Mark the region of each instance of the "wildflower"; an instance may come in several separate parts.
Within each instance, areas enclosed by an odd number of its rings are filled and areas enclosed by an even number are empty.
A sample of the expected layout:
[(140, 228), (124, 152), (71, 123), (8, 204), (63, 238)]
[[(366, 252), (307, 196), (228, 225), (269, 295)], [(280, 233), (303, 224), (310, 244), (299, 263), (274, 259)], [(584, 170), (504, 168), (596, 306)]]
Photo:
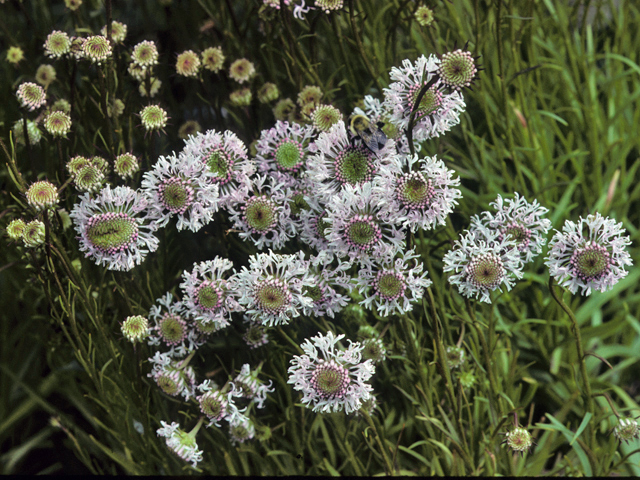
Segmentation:
[(195, 469), (197, 465), (202, 459), (202, 450), (198, 450), (198, 446), (195, 437), (205, 418), (200, 418), (196, 426), (188, 433), (180, 429), (179, 423), (173, 422), (169, 425), (161, 420), (162, 428), (157, 430), (157, 436), (166, 438), (166, 444), (169, 449), (180, 458), (187, 462), (191, 463), (192, 467)]
[(462, 96), (458, 91), (448, 94), (444, 94), (437, 82), (427, 90), (417, 107), (416, 102), (421, 89), (428, 84), (437, 80), (439, 61), (433, 54), (427, 59), (423, 54), (414, 64), (405, 59), (401, 68), (393, 67), (390, 74), (392, 82), (388, 88), (384, 89), (385, 97), (383, 107), (385, 114), (391, 123), (401, 130), (407, 130), (411, 114), (415, 107), (416, 112), (413, 135), (416, 142), (420, 142), (429, 138), (436, 137), (446, 132), (460, 121), (459, 115), (465, 110), (465, 104)]
[(179, 301), (174, 301), (172, 293), (167, 293), (156, 301), (156, 305), (152, 306), (149, 313), (149, 317), (155, 324), (149, 329), (150, 333), (148, 344), (154, 346), (160, 345), (162, 343), (171, 348), (166, 354), (174, 358), (179, 358), (193, 352), (203, 344), (205, 340), (194, 327), (193, 323), (189, 321), (183, 302)]
[(620, 442), (625, 441), (627, 444), (640, 436), (640, 428), (638, 424), (637, 420), (630, 418), (618, 418), (618, 424), (614, 427), (613, 431), (614, 435)]
[(242, 338), (250, 349), (252, 350), (261, 346), (265, 345), (269, 343), (269, 337), (267, 333), (267, 329), (259, 323), (253, 322), (250, 318), (245, 316), (245, 321), (248, 325), (246, 330)]
[(23, 107), (27, 108), (30, 112), (42, 106), (46, 103), (46, 93), (42, 87), (32, 82), (23, 82), (18, 88), (16, 94), (18, 99)]
[(180, 286), (184, 294), (183, 302), (188, 315), (205, 325), (211, 324), (215, 327), (214, 332), (229, 325), (232, 312), (238, 312), (242, 310), (234, 295), (236, 287), (235, 278), (228, 273), (233, 267), (232, 261), (217, 256), (212, 260), (206, 261), (195, 264), (192, 272), (184, 271), (182, 275), (183, 281)]
[(254, 402), (255, 402), (257, 408), (263, 408), (267, 393), (273, 392), (272, 381), (266, 384), (257, 377), (260, 373), (261, 367), (259, 367), (255, 370), (251, 371), (249, 364), (244, 364), (239, 373), (233, 380), (234, 385), (242, 391), (242, 396)]
[(621, 223), (616, 224), (614, 219), (602, 217), (599, 212), (594, 215), (588, 215), (586, 219), (581, 218), (577, 223), (567, 220), (564, 225), (562, 234), (557, 231), (549, 244), (549, 250), (545, 264), (549, 267), (550, 275), (556, 279), (559, 285), (568, 288), (571, 293), (575, 293), (580, 287), (582, 295), (589, 295), (592, 289), (603, 292), (611, 289), (617, 282), (629, 273), (623, 267), (631, 266), (633, 262), (625, 247), (631, 244), (629, 235), (622, 235), (625, 231)]
[(69, 53), (71, 45), (71, 40), (65, 32), (54, 30), (48, 36), (43, 46), (45, 50), (45, 55), (51, 58), (59, 58), (63, 55)]
[(73, 11), (77, 10), (82, 4), (84, 0), (64, 0), (65, 2), (66, 7), (72, 11)]
[(243, 443), (254, 438), (255, 434), (255, 426), (250, 419), (243, 415), (239, 415), (234, 419), (229, 422), (229, 434), (231, 438), (231, 442), (235, 445), (239, 443)]
[[(422, 273), (423, 264), (416, 260), (420, 257), (414, 253), (414, 249), (399, 254), (396, 258), (388, 256), (379, 261), (366, 265), (361, 269), (355, 279), (355, 283), (360, 293), (365, 298), (359, 303), (370, 309), (374, 303), (379, 314), (387, 317), (393, 313), (402, 314), (412, 310), (413, 304), (423, 298), (424, 290), (430, 286), (432, 282), (427, 277), (427, 273)], [(408, 264), (413, 262), (413, 266)]]
[(533, 440), (530, 433), (525, 428), (517, 427), (512, 430), (508, 432), (504, 433), (505, 437), (503, 444), (506, 444), (508, 449), (509, 448), (517, 452), (523, 454), (523, 452), (529, 450), (533, 444)]
[(80, 240), (80, 249), (87, 257), (92, 256), (97, 264), (106, 266), (109, 270), (129, 270), (143, 261), (149, 251), (155, 251), (158, 246), (158, 240), (153, 234), (155, 227), (150, 226), (146, 221), (147, 202), (142, 194), (126, 186), (111, 188), (107, 185), (93, 200), (88, 193), (80, 197), (80, 203), (75, 205), (70, 215), (73, 221)]
[[(127, 25), (118, 21), (113, 20), (112, 22), (111, 35), (111, 39), (114, 43), (118, 44), (123, 43), (127, 33)], [(101, 30), (101, 34), (106, 37), (107, 35), (107, 26), (105, 25)]]
[(458, 49), (453, 52), (447, 52), (442, 55), (440, 64), (438, 68), (438, 74), (442, 83), (447, 86), (458, 91), (465, 87), (469, 87), (475, 76), (477, 71), (474, 60), (469, 52)]
[(322, 10), (328, 14), (332, 10), (340, 10), (343, 6), (343, 0), (315, 0), (315, 6)]
[(371, 338), (365, 339), (362, 343), (363, 347), (362, 356), (364, 360), (371, 360), (373, 364), (380, 363), (386, 359), (386, 350), (383, 343), (382, 339), (378, 338)]
[(123, 179), (131, 178), (139, 169), (139, 162), (137, 157), (131, 153), (124, 153), (117, 156), (114, 163), (114, 171)]
[(250, 240), (260, 249), (266, 247), (280, 249), (292, 234), (285, 226), (290, 213), (285, 191), (280, 184), (275, 185), (275, 181), (267, 181), (267, 176), (256, 175), (250, 183), (250, 189), (252, 193), (243, 198), (236, 203), (228, 206), (229, 213), (236, 229), (240, 230), (239, 236), (244, 240)]
[(456, 376), (461, 385), (465, 388), (471, 388), (476, 383), (477, 379), (473, 371), (469, 370), (470, 371), (457, 372)]
[(56, 78), (56, 72), (53, 66), (44, 64), (38, 67), (35, 78), (37, 82), (41, 85), (46, 89)]
[(314, 136), (312, 127), (303, 127), (297, 124), (290, 124), (286, 122), (277, 121), (275, 126), (269, 130), (263, 130), (257, 145), (256, 158), (258, 162), (258, 168), (261, 172), (266, 173), (275, 170), (290, 174), (296, 174), (301, 170), (310, 151), (310, 145)]
[(176, 70), (178, 74), (183, 76), (190, 77), (196, 77), (199, 71), (201, 64), (200, 58), (193, 50), (187, 50), (178, 55), (176, 62)]
[[(173, 360), (170, 353), (161, 353), (156, 351), (154, 357), (149, 358), (148, 361), (154, 364), (152, 370), (146, 377), (152, 377), (160, 389), (166, 394), (174, 397), (179, 395), (183, 396), (186, 401), (195, 396), (195, 373), (192, 367), (187, 365), (192, 357), (191, 355), (184, 360)], [(192, 355), (196, 352), (193, 350)]]
[(336, 336), (330, 330), (325, 336), (320, 334), (307, 340), (301, 346), (305, 354), (300, 356), (295, 355), (288, 370), (289, 376), (288, 383), (294, 384), (294, 390), (303, 392), (302, 403), (316, 412), (336, 412), (344, 410), (347, 414), (357, 411), (365, 401), (370, 400), (372, 388), (367, 382), (376, 370), (371, 360), (361, 361), (363, 347), (358, 343), (349, 342), (349, 347), (343, 350), (336, 345), (346, 335), (342, 334)]
[(456, 346), (448, 346), (446, 349), (446, 354), (449, 366), (452, 370), (460, 367), (464, 364), (465, 358), (465, 353), (463, 348)]
[[(42, 135), (37, 125), (34, 121), (27, 120), (27, 133), (29, 140), (30, 145), (35, 145), (42, 139)], [(13, 132), (16, 142), (21, 144), (26, 145), (26, 142), (24, 136), (24, 122), (21, 120), (14, 122), (13, 128)]]
[(280, 94), (278, 87), (274, 83), (266, 82), (258, 91), (258, 99), (260, 103), (266, 104), (271, 102), (277, 100)]
[(327, 239), (332, 250), (340, 257), (348, 256), (350, 261), (366, 262), (372, 259), (379, 259), (387, 255), (393, 256), (397, 252), (404, 248), (404, 233), (393, 225), (383, 222), (380, 217), (376, 199), (373, 193), (371, 183), (366, 183), (361, 185), (345, 185), (340, 193), (333, 196), (327, 206), (327, 221), (330, 225), (326, 232)]
[(147, 131), (151, 131), (163, 129), (167, 125), (168, 116), (166, 111), (158, 105), (148, 105), (141, 110), (139, 114), (142, 124)]
[[(127, 69), (128, 73), (136, 80), (140, 82), (146, 81), (147, 73), (147, 67), (140, 65), (134, 61), (131, 61)], [(151, 70), (148, 71), (151, 72)]]
[(331, 105), (324, 105), (320, 104), (312, 111), (311, 116), (312, 122), (315, 128), (322, 132), (328, 132), (333, 126), (342, 121), (342, 115), (340, 111)]
[(249, 258), (249, 268), (245, 267), (236, 275), (236, 286), (238, 301), (245, 309), (248, 316), (268, 326), (287, 324), (294, 318), (298, 317), (302, 308), (310, 306), (312, 300), (304, 295), (304, 288), (313, 286), (311, 279), (307, 274), (309, 261), (305, 261), (301, 251), (294, 255), (279, 255), (271, 251), (267, 253), (259, 253)]
[(99, 65), (112, 55), (112, 48), (110, 43), (103, 35), (89, 36), (84, 40), (83, 47), (84, 57)]
[(13, 219), (6, 228), (7, 235), (13, 240), (17, 240), (21, 239), (23, 235), (26, 228), (26, 223), (21, 219)]
[(348, 297), (338, 292), (335, 288), (350, 289), (351, 277), (346, 273), (351, 267), (350, 262), (344, 262), (336, 258), (326, 250), (321, 250), (318, 255), (310, 257), (310, 264), (309, 275), (311, 278), (313, 286), (304, 288), (304, 294), (314, 302), (308, 307), (303, 307), (304, 315), (322, 316), (326, 315), (332, 318), (348, 304)]
[(254, 163), (248, 161), (246, 145), (232, 132), (228, 131), (221, 133), (214, 130), (209, 130), (204, 133), (200, 133), (187, 139), (181, 155), (194, 156), (206, 165), (212, 174), (210, 181), (219, 186), (219, 206), (226, 207), (247, 197), (248, 192), (249, 178), (255, 171)]
[(452, 178), (455, 173), (447, 168), (442, 160), (438, 160), (436, 156), (419, 159), (417, 155), (400, 155), (388, 157), (392, 160), (381, 166), (380, 175), (374, 180), (374, 190), (380, 198), (381, 215), (386, 221), (408, 227), (414, 232), (419, 229), (433, 229), (437, 224), (444, 225), (447, 217), (453, 210), (458, 198), (462, 196), (459, 189), (453, 187), (460, 186), (460, 178)]
[(237, 60), (232, 63), (229, 69), (229, 77), (241, 84), (250, 80), (255, 74), (255, 68), (252, 62), (251, 62), (245, 58), (242, 58)]
[(460, 293), (468, 298), (472, 297), (479, 298), (483, 302), (491, 303), (489, 293), (504, 284), (507, 290), (511, 289), (514, 284), (513, 277), (522, 278), (522, 273), (519, 254), (514, 241), (509, 237), (498, 240), (499, 233), (488, 231), (486, 235), (472, 229), (454, 243), (454, 249), (447, 252), (443, 259), (443, 272), (456, 272), (449, 279), (450, 283), (457, 286)]
[(353, 144), (350, 140), (343, 121), (340, 121), (327, 132), (320, 133), (316, 141), (317, 153), (308, 159), (307, 164), (309, 169), (307, 174), (311, 183), (315, 187), (318, 198), (326, 198), (338, 193), (346, 185), (360, 185), (372, 181), (374, 176), (380, 168), (380, 162), (377, 156), (364, 146)]
[(418, 23), (422, 26), (430, 26), (433, 22), (434, 18), (434, 14), (432, 10), (425, 6), (420, 6), (415, 13), (415, 17)]
[(26, 193), (27, 202), (32, 207), (39, 211), (57, 204), (59, 200), (57, 189), (53, 184), (47, 181), (38, 181), (30, 185), (30, 186)]
[(141, 67), (145, 68), (157, 65), (158, 61), (158, 51), (154, 42), (150, 41), (143, 41), (135, 45), (131, 55), (132, 62)]
[(243, 417), (235, 404), (234, 398), (238, 398), (242, 396), (242, 390), (238, 388), (232, 383), (228, 383), (221, 389), (214, 383), (210, 380), (206, 380), (196, 388), (203, 394), (196, 397), (200, 405), (200, 409), (203, 414), (207, 416), (209, 423), (207, 427), (215, 426), (220, 427), (218, 422), (224, 419), (230, 422), (234, 420), (238, 417)]
[(26, 224), (22, 235), (22, 239), (26, 247), (30, 248), (34, 248), (38, 246), (43, 244), (45, 240), (45, 225), (42, 221), (38, 220), (33, 220)]
[(224, 63), (225, 57), (222, 51), (221, 47), (208, 47), (201, 53), (203, 69), (204, 68), (213, 72), (216, 73), (222, 69)]
[(107, 105), (107, 115), (111, 118), (116, 118), (120, 116), (124, 112), (125, 106), (123, 101), (117, 98), (112, 98), (110, 102)]
[(148, 320), (143, 316), (138, 315), (134, 316), (128, 316), (121, 325), (121, 331), (125, 338), (132, 343), (139, 343), (148, 336), (149, 332), (148, 327)]
[(147, 90), (147, 81), (145, 80), (141, 81), (139, 87), (139, 92), (142, 97), (150, 97), (152, 98), (156, 96), (160, 89), (162, 85), (162, 81), (154, 77), (149, 77), (149, 93)]
[(252, 91), (248, 88), (243, 88), (230, 93), (229, 99), (232, 105), (237, 106), (246, 106), (250, 105), (252, 98)]
[(19, 47), (15, 46), (10, 46), (7, 52), (7, 56), (6, 58), (8, 62), (13, 64), (16, 65), (24, 58), (24, 54), (23, 50)]
[(300, 107), (311, 104), (315, 106), (319, 104), (323, 96), (322, 90), (318, 87), (314, 85), (307, 85), (300, 91), (297, 98), (297, 102)]
[(273, 109), (274, 117), (279, 121), (283, 121), (287, 119), (291, 113), (295, 111), (295, 105), (293, 101), (289, 98), (284, 98), (277, 102)]
[(93, 163), (89, 163), (81, 168), (73, 175), (73, 182), (78, 191), (85, 192), (96, 192), (100, 190), (105, 179), (104, 173), (95, 165)]
[(93, 156), (90, 160), (91, 164), (95, 166), (97, 168), (102, 172), (104, 173), (108, 173), (109, 169), (109, 164), (105, 158), (98, 156)]
[(212, 183), (208, 178), (212, 176), (207, 167), (197, 157), (185, 155), (178, 156), (173, 155), (168, 157), (161, 156), (152, 169), (144, 174), (142, 182), (143, 189), (149, 200), (149, 218), (155, 222), (158, 227), (165, 227), (172, 215), (178, 216), (177, 229), (181, 230), (187, 228), (195, 232), (211, 221), (218, 208), (218, 186)]
[(188, 120), (182, 124), (178, 131), (178, 137), (184, 140), (188, 139), (191, 136), (193, 136), (202, 131), (202, 128), (198, 122), (194, 120)]
[(53, 111), (61, 111), (65, 113), (70, 113), (71, 107), (68, 101), (64, 99), (58, 99), (50, 106), (50, 110)]
[(551, 221), (542, 217), (549, 211), (535, 200), (531, 204), (516, 192), (513, 200), (509, 199), (503, 200), (500, 195), (490, 205), (496, 210), (495, 214), (484, 212), (482, 219), (476, 216), (472, 217), (471, 228), (476, 230), (483, 231), (487, 229), (495, 230), (499, 232), (498, 240), (510, 236), (516, 243), (523, 264), (527, 263), (540, 254), (546, 241), (546, 235), (551, 225)]
[(300, 221), (302, 228), (299, 234), (299, 239), (310, 246), (317, 251), (320, 252), (329, 248), (327, 237), (328, 229), (330, 225), (327, 221), (327, 211), (321, 208), (320, 211), (314, 209), (300, 211)]
[(72, 56), (77, 60), (84, 58), (84, 45), (85, 39), (81, 37), (74, 37), (76, 36), (70, 38), (70, 46), (69, 51), (71, 56)]
[(44, 125), (47, 132), (55, 137), (66, 137), (66, 135), (69, 131), (71, 127), (72, 122), (70, 117), (67, 113), (60, 111), (53, 111), (46, 116), (44, 120)]

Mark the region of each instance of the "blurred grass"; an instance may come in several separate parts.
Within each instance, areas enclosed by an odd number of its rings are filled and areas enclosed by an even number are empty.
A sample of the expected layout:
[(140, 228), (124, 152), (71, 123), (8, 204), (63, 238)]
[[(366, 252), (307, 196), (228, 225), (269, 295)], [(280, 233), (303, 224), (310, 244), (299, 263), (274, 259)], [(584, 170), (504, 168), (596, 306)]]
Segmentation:
[[(374, 384), (382, 412), (373, 417), (382, 442), (400, 472), (424, 475), (486, 474), (535, 475), (588, 473), (591, 468), (580, 443), (568, 444), (586, 415), (578, 390), (577, 354), (567, 321), (550, 297), (540, 257), (517, 287), (489, 306), (477, 306), (476, 317), (485, 327), (499, 391), (491, 392), (478, 333), (468, 321), (464, 305), (440, 273), (443, 250), (430, 247), (453, 238), (497, 196), (517, 192), (548, 207), (554, 228), (560, 229), (564, 221), (598, 211), (623, 223), (632, 237), (631, 257), (638, 261), (640, 87), (638, 6), (634, 1), (584, 2), (457, 0), (435, 4), (435, 26), (421, 28), (411, 16), (418, 4), (410, 1), (349, 1), (341, 14), (309, 13), (305, 24), (289, 17), (283, 29), (279, 13), (259, 19), (260, 1), (174, 1), (166, 8), (151, 0), (132, 3), (114, 2), (114, 18), (129, 24), (128, 47), (143, 39), (157, 40), (161, 52), (161, 102), (172, 118), (165, 137), (143, 138), (136, 114), (148, 100), (141, 99), (123, 67), (117, 76), (117, 96), (126, 101), (121, 148), (131, 148), (152, 163), (154, 156), (182, 148), (176, 132), (185, 119), (197, 119), (204, 128), (231, 129), (249, 143), (274, 122), (270, 108), (255, 104), (245, 110), (229, 107), (226, 99), (233, 87), (224, 75), (208, 77), (201, 84), (177, 77), (172, 68), (177, 52), (222, 44), (228, 61), (244, 56), (256, 63), (260, 81), (272, 81), (292, 100), (303, 86), (319, 80), (327, 98), (348, 115), (359, 98), (389, 84), (388, 70), (403, 59), (443, 52), (467, 43), (484, 68), (471, 91), (464, 94), (468, 107), (459, 127), (423, 146), (428, 154), (437, 153), (462, 177), (464, 197), (446, 229), (426, 233), (422, 252), (428, 264), (445, 343), (454, 345), (464, 324), (464, 341), (477, 382), (470, 390), (456, 385), (457, 407), (449, 403), (434, 351), (434, 324), (419, 304), (401, 327), (399, 318), (378, 320), (394, 324), (385, 337), (391, 350), (388, 360), (377, 368)], [(166, 399), (146, 380), (148, 347), (133, 351), (120, 337), (118, 323), (129, 314), (146, 312), (155, 298), (177, 285), (181, 269), (227, 250), (224, 224), (215, 224), (204, 235), (166, 234), (165, 248), (136, 270), (136, 278), (105, 272), (83, 259), (81, 274), (87, 284), (74, 294), (96, 299), (85, 311), (65, 312), (59, 297), (47, 298), (43, 292), (56, 292), (35, 279), (37, 260), (26, 258), (9, 242), (0, 249), (0, 463), (3, 473), (40, 473), (173, 474), (190, 472), (154, 435), (160, 419), (171, 422), (183, 409), (180, 403)], [(239, 355), (238, 329), (213, 343), (198, 361), (208, 371), (266, 360), (263, 370), (277, 387), (260, 422), (271, 427), (271, 439), (233, 447), (224, 431), (205, 429), (197, 439), (206, 456), (199, 468), (211, 474), (374, 474), (384, 472), (374, 433), (363, 421), (337, 414), (318, 415), (300, 406), (284, 374), (294, 350), (274, 332), (267, 351)], [(612, 369), (591, 355), (586, 361), (594, 392), (608, 392), (622, 413), (638, 415), (640, 342), (638, 271), (636, 267), (610, 292), (568, 299), (580, 323), (586, 350), (608, 360)], [(39, 63), (53, 63), (43, 56), (42, 45), (50, 29), (90, 28), (95, 34), (106, 21), (101, 1), (86, 1), (77, 13), (69, 13), (62, 2), (10, 2), (0, 6), (0, 52), (19, 44), (28, 57), (17, 68), (1, 60), (0, 134), (7, 145), (12, 122), (22, 118), (14, 93), (18, 83), (31, 79)], [(72, 79), (70, 64), (55, 62), (59, 80), (48, 89), (52, 98), (65, 97), (70, 82), (76, 86), (77, 118), (64, 154), (105, 154), (94, 70), (82, 67)], [(521, 424), (532, 423), (538, 447), (520, 459), (498, 446), (511, 419), (490, 419), (491, 409), (518, 410)], [(46, 138), (28, 154), (22, 146), (17, 149), (18, 165), (29, 182), (43, 176), (60, 182), (56, 145)], [(598, 457), (605, 458), (618, 448), (615, 463), (640, 445), (620, 445), (608, 433), (615, 421), (604, 398), (598, 397)], [(344, 315), (333, 321), (289, 326), (286, 334), (298, 341), (327, 327), (354, 339), (358, 321)], [(18, 214), (13, 197), (21, 198), (4, 168), (0, 173), (2, 225)], [(640, 454), (634, 454), (615, 473), (640, 475)], [(79, 259), (71, 229), (62, 238)], [(69, 314), (79, 326), (77, 337), (70, 333)], [(354, 26), (362, 42), (367, 61), (360, 56)], [(611, 465), (603, 465), (599, 474), (611, 473)], [(593, 16), (584, 14), (602, 3)]]

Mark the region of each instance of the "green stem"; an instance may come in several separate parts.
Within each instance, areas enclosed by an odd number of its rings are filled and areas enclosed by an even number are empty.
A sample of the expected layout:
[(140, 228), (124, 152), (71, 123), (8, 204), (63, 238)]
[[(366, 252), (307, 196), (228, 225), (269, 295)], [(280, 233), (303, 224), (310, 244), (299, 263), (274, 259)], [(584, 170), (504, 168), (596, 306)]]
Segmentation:
[(364, 417), (375, 434), (375, 439), (377, 443), (383, 457), (386, 467), (386, 474), (390, 475), (394, 474), (394, 469), (392, 464), (386, 452), (380, 439), (380, 435), (376, 426), (370, 416), (365, 410), (365, 409), (361, 407), (360, 412)]
[(375, 71), (373, 67), (369, 61), (364, 48), (360, 35), (360, 33), (355, 23), (354, 16), (354, 11), (353, 0), (351, 0), (349, 6), (349, 18), (351, 29), (353, 33), (356, 44), (361, 57), (368, 71), (376, 85), (378, 91), (382, 93), (382, 87), (379, 81), (379, 75)]

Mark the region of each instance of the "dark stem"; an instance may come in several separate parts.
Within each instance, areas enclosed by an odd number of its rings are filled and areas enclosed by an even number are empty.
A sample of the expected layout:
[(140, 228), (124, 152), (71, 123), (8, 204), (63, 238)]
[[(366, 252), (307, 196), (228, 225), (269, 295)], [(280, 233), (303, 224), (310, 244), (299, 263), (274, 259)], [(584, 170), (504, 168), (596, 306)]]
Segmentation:
[(415, 155), (415, 149), (413, 141), (413, 129), (418, 108), (424, 96), (429, 89), (438, 81), (439, 77), (436, 75), (427, 83), (423, 86), (419, 92), (415, 102), (412, 108), (406, 134), (410, 150), (411, 156)]

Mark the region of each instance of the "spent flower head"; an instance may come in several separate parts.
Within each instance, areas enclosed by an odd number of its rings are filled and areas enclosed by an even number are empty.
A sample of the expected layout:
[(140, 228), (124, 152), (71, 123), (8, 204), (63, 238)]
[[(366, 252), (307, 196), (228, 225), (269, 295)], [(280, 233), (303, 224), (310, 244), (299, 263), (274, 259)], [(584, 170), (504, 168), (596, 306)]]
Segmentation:
[(225, 57), (222, 51), (221, 47), (208, 47), (201, 53), (202, 61), (203, 68), (204, 68), (213, 72), (216, 73), (222, 69), (224, 63)]
[(21, 106), (27, 108), (30, 112), (41, 107), (46, 103), (46, 95), (45, 91), (41, 86), (31, 82), (23, 82), (18, 88), (16, 93), (17, 97), (21, 104)]
[(10, 63), (16, 65), (24, 58), (24, 52), (20, 47), (16, 46), (11, 46), (7, 51), (6, 61)]
[(183, 76), (190, 77), (196, 77), (200, 69), (201, 63), (199, 56), (192, 50), (186, 50), (178, 55), (176, 62), (176, 70), (178, 74)]
[(58, 58), (70, 52), (71, 40), (67, 33), (61, 31), (53, 30), (48, 36), (43, 46), (45, 50), (45, 55), (52, 58)]
[(148, 132), (162, 129), (166, 126), (168, 118), (168, 114), (163, 108), (158, 105), (148, 105), (141, 110), (139, 114), (143, 126)]
[(39, 211), (55, 205), (59, 202), (59, 198), (57, 188), (51, 182), (42, 180), (44, 181), (38, 181), (31, 184), (26, 193), (27, 202), (34, 208)]
[(582, 295), (589, 295), (593, 289), (602, 292), (609, 290), (621, 279), (629, 273), (624, 268), (633, 264), (631, 257), (626, 248), (631, 242), (622, 224), (596, 213), (580, 219), (577, 223), (569, 220), (565, 222), (562, 232), (557, 231), (549, 244), (549, 250), (545, 264), (549, 267), (550, 275), (555, 278), (559, 285), (567, 288), (571, 293), (575, 294), (579, 287)]
[(70, 130), (72, 124), (70, 116), (66, 113), (61, 111), (53, 111), (47, 115), (44, 120), (44, 126), (48, 133), (55, 137), (65, 137)]
[(504, 433), (505, 439), (502, 444), (508, 446), (506, 447), (522, 455), (531, 448), (534, 442), (531, 435), (528, 430), (522, 427), (517, 427), (512, 430)]
[[(127, 25), (118, 21), (112, 20), (111, 36), (111, 40), (116, 44), (123, 43), (127, 33)], [(101, 34), (106, 37), (107, 35), (107, 26), (105, 25), (101, 30)]]
[(56, 78), (56, 72), (53, 66), (45, 64), (41, 64), (37, 69), (35, 77), (36, 81), (46, 89)]
[(112, 55), (112, 48), (110, 43), (107, 38), (101, 35), (97, 35), (93, 36), (90, 36), (85, 39), (82, 47), (83, 49), (84, 58), (90, 59), (90, 61), (99, 65)]
[(124, 337), (131, 343), (139, 343), (147, 337), (149, 333), (148, 325), (148, 321), (146, 317), (139, 315), (134, 316), (128, 316), (121, 325), (121, 331)]
[(17, 240), (21, 239), (24, 233), (26, 227), (26, 223), (21, 219), (15, 219), (10, 222), (6, 228), (7, 235), (13, 240)]
[(250, 105), (253, 97), (252, 93), (250, 88), (246, 87), (247, 88), (242, 88), (234, 91), (230, 93), (229, 98), (231, 104), (235, 106), (246, 106)]
[(293, 384), (294, 390), (302, 392), (303, 396), (301, 402), (314, 411), (322, 413), (344, 411), (348, 414), (357, 411), (371, 396), (372, 387), (367, 382), (376, 370), (371, 360), (361, 361), (363, 346), (358, 343), (354, 343), (349, 340), (349, 347), (345, 349), (341, 348), (337, 343), (346, 336), (342, 334), (337, 336), (330, 331), (325, 335), (319, 334), (301, 345), (305, 355), (295, 356), (290, 362), (288, 383)]
[(251, 79), (255, 74), (255, 69), (254, 64), (245, 58), (241, 58), (233, 62), (230, 66), (229, 71), (229, 75), (232, 79), (241, 84)]
[(434, 19), (434, 13), (429, 7), (422, 5), (417, 9), (415, 13), (415, 17), (418, 23), (422, 26), (429, 26), (433, 23)]
[(258, 91), (257, 94), (259, 102), (265, 104), (272, 102), (278, 99), (280, 93), (276, 84), (270, 82), (266, 82)]
[(41, 245), (45, 243), (45, 224), (41, 221), (36, 219), (26, 224), (22, 235), (22, 239), (25, 246), (29, 248), (34, 248)]
[[(42, 134), (36, 123), (36, 122), (27, 119), (27, 133), (30, 145), (36, 145), (42, 138)], [(14, 124), (12, 129), (14, 136), (16, 142), (23, 145), (26, 145), (26, 141), (24, 135), (24, 124), (23, 120), (17, 120)]]

